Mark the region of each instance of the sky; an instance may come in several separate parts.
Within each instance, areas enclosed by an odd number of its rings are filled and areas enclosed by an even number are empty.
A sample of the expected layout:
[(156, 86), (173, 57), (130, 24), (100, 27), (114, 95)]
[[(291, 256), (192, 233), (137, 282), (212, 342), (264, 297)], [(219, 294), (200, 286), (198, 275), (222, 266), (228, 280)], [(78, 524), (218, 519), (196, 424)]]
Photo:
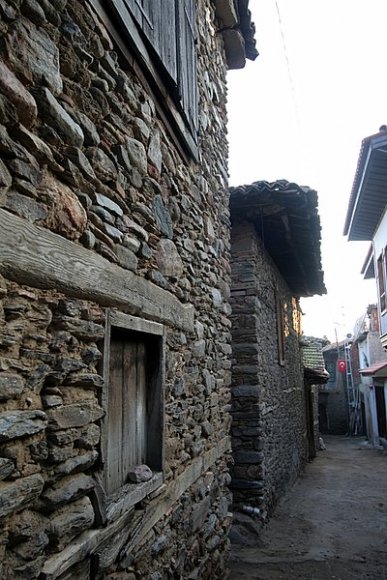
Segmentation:
[(303, 299), (301, 303), (304, 314), (303, 325), (305, 334), (320, 337), (326, 336), (333, 341), (337, 333), (339, 339), (352, 332), (357, 318), (364, 313), (368, 304), (376, 302), (376, 286), (374, 280), (365, 281), (360, 273), (370, 242), (348, 242), (342, 235), (348, 202), (356, 169), (362, 138), (378, 132), (380, 126), (387, 123), (387, 57), (386, 42), (387, 0), (250, 0), (249, 4), (256, 27), (258, 58), (243, 69), (228, 72), (230, 167), (230, 185), (239, 185), (261, 180), (285, 179), (318, 190), (319, 210), (322, 227), (322, 265), (328, 292), (326, 296)]

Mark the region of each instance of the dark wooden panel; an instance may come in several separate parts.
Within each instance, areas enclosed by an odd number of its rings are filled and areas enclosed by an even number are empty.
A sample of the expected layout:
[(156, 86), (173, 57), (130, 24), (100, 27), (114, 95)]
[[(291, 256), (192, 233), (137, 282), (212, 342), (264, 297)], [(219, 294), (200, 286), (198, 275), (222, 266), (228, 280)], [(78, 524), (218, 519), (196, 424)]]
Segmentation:
[(197, 127), (198, 105), (197, 82), (195, 39), (195, 6), (193, 0), (182, 0), (177, 3), (178, 11), (178, 80), (180, 96), (182, 107), (192, 130), (196, 131)]
[(136, 388), (137, 376), (136, 359), (137, 355), (136, 350), (136, 343), (126, 341), (124, 346), (123, 365), (123, 421), (123, 447), (122, 451), (123, 457), (123, 469), (126, 476), (130, 467), (136, 464), (136, 407), (137, 401)]
[(121, 339), (113, 334), (110, 345), (110, 362), (108, 392), (107, 427), (107, 453), (106, 476), (106, 484), (107, 492), (110, 493), (119, 488), (123, 484), (122, 461), (122, 409), (123, 405), (122, 396), (123, 370), (123, 343)]
[(176, 15), (175, 0), (163, 0), (163, 2), (156, 2), (153, 0), (142, 0), (148, 5), (148, 9), (151, 15), (154, 26), (151, 39), (154, 47), (168, 73), (176, 86), (178, 81), (177, 64), (177, 30)]
[(136, 374), (136, 455), (136, 464), (140, 464), (147, 463), (147, 412), (147, 393), (145, 359), (145, 354), (146, 348), (144, 342), (138, 342), (137, 347)]

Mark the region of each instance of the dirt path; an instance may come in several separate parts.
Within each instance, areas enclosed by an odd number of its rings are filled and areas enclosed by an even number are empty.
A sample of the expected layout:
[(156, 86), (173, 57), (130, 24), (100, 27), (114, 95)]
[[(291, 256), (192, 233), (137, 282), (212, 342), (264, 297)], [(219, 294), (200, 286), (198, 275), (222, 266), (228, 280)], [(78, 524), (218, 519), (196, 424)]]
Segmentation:
[(253, 579), (258, 580), (387, 580), (387, 455), (366, 446), (363, 440), (328, 436), (325, 441), (328, 450), (319, 453), (317, 458), (307, 466), (305, 472), (277, 509), (276, 514), (262, 533), (259, 543), (255, 548), (234, 547), (231, 559), (231, 580)]

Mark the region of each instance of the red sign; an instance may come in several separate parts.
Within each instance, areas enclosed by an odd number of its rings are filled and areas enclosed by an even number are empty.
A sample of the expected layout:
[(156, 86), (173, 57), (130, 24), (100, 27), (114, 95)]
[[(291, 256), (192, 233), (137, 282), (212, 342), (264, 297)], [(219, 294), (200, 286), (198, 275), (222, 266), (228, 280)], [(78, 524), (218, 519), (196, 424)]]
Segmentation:
[(344, 373), (346, 370), (346, 364), (345, 360), (341, 360), (339, 359), (337, 363), (337, 368), (340, 373)]

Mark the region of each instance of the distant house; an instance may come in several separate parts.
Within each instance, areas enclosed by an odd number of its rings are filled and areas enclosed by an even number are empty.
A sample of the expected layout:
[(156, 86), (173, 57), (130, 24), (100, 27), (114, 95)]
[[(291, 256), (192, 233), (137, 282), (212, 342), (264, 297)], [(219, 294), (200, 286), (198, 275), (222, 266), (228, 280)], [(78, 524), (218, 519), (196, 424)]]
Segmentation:
[[(231, 188), (230, 202), (232, 227), (231, 245), (232, 365), (232, 433), (234, 465), (231, 483), (237, 524), (242, 524), (249, 514), (258, 521), (264, 521), (270, 516), (276, 503), (288, 486), (292, 484), (309, 456), (309, 437), (313, 439), (313, 426), (308, 432), (306, 409), (312, 409), (310, 390), (305, 384), (300, 342), (301, 330), (301, 316), (299, 297), (325, 293), (320, 260), (320, 225), (317, 207), (317, 193), (310, 188), (280, 180), (273, 183), (261, 181), (245, 186)], [(313, 425), (314, 419), (308, 418)]]
[(306, 392), (306, 419), (308, 442), (308, 460), (313, 459), (320, 446), (319, 441), (320, 435), (319, 412), (319, 395), (320, 391), (329, 379), (329, 374), (326, 369), (322, 349), (322, 342), (324, 341), (310, 337), (303, 337), (302, 343), (302, 359), (304, 370), (304, 380)]
[[(386, 158), (387, 148), (387, 131), (383, 125), (378, 133), (365, 138), (362, 142), (358, 162), (348, 206), (344, 229), (344, 235), (348, 236), (349, 241), (361, 240), (370, 241), (371, 245), (364, 264), (362, 272), (365, 278), (376, 278), (376, 287), (377, 291), (380, 339), (383, 347), (387, 348), (387, 303), (386, 299), (387, 287), (387, 162)], [(370, 392), (370, 408), (374, 416), (373, 425), (379, 424), (380, 433), (372, 435), (375, 442), (379, 436), (386, 437), (386, 423), (387, 376), (381, 366), (370, 366), (368, 370), (362, 370), (362, 376), (374, 377), (373, 388)]]
[(360, 388), (362, 416), (365, 432), (369, 441), (378, 446), (380, 437), (386, 439), (386, 416), (383, 397), (384, 391), (384, 383), (387, 379), (387, 353), (382, 347), (380, 339), (378, 310), (375, 304), (367, 307), (367, 313), (363, 318), (364, 322), (358, 332), (354, 334), (354, 338), (352, 350), (354, 359), (358, 361), (357, 368), (354, 363), (354, 377)]
[(348, 349), (350, 343), (346, 340), (338, 343), (332, 343), (323, 347), (323, 356), (326, 368), (329, 374), (329, 380), (323, 385), (321, 385), (319, 392), (319, 419), (321, 434), (346, 435), (349, 431), (349, 409), (346, 372), (340, 372), (337, 362), (346, 360), (346, 348)]
[(231, 496), (229, 489), (231, 349), (229, 291), (229, 199), (227, 175), (226, 72), (257, 56), (248, 0), (52, 0), (0, 2), (0, 519), (0, 577), (6, 579), (120, 579), (225, 578)]

